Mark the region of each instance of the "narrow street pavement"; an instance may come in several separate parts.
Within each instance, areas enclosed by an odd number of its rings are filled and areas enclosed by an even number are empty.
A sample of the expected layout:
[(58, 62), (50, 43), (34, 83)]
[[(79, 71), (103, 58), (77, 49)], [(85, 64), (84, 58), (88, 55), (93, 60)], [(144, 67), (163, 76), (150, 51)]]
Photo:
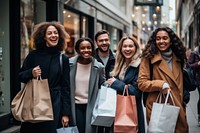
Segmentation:
[(189, 125), (189, 133), (200, 133), (200, 127), (198, 126), (197, 117), (198, 119), (197, 114), (197, 102), (199, 97), (198, 92), (197, 90), (194, 91), (189, 94), (191, 94), (190, 97), (190, 101), (187, 105), (186, 111), (187, 113), (187, 118)]

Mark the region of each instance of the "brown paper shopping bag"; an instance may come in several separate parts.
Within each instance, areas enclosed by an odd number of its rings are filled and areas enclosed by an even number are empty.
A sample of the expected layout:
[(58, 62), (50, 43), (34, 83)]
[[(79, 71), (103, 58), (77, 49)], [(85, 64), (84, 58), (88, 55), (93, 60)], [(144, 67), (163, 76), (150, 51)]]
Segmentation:
[(11, 104), (11, 109), (12, 113), (16, 120), (18, 120), (24, 122), (33, 122), (33, 123), (45, 121), (53, 120), (53, 112), (51, 100), (50, 92), (47, 79), (31, 79), (20, 92), (16, 95)]
[[(136, 133), (138, 130), (138, 126), (137, 109), (135, 96), (131, 95), (128, 94), (128, 87), (129, 86), (125, 85), (123, 95), (117, 95), (117, 99), (116, 114), (114, 124), (114, 132), (117, 133)], [(126, 96), (125, 94), (126, 91)]]

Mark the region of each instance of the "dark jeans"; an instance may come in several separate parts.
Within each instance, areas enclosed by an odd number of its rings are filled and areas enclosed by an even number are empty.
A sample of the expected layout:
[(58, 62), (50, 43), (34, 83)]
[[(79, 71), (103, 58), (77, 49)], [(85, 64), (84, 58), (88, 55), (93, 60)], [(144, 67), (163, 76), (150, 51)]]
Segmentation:
[(32, 123), (26, 122), (22, 122), (21, 126), (20, 133), (56, 133), (56, 129), (55, 124), (53, 121), (48, 121), (48, 122)]
[(113, 127), (106, 127), (98, 126), (98, 133), (113, 133)]
[(77, 104), (75, 105), (76, 111), (76, 122), (79, 132), (80, 133), (85, 133), (86, 119), (86, 110), (87, 104)]

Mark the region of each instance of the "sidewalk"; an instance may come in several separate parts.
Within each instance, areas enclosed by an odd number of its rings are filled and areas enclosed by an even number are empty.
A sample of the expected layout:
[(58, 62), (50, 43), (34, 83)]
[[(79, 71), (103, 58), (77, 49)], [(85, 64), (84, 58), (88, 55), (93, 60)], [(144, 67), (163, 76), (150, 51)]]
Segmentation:
[(187, 105), (186, 111), (187, 115), (187, 118), (189, 126), (189, 133), (200, 133), (200, 127), (198, 126), (197, 117), (197, 102), (199, 98), (198, 91), (199, 90), (196, 90), (190, 93), (190, 101)]

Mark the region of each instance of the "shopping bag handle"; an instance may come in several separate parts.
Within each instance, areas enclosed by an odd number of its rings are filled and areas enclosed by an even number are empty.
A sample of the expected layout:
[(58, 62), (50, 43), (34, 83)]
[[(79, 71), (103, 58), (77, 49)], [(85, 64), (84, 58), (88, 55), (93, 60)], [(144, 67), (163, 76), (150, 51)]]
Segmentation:
[(42, 80), (42, 79), (41, 75), (36, 78), (38, 80)]
[(123, 94), (124, 97), (125, 93), (126, 91), (126, 95), (129, 96), (128, 89), (128, 85), (125, 85), (124, 87)]
[[(169, 97), (170, 97), (174, 106), (175, 106), (175, 103), (171, 93), (169, 89), (167, 92), (166, 99), (165, 97), (162, 93), (162, 92), (159, 93), (157, 98), (156, 101), (157, 103), (161, 103), (162, 98), (162, 94), (163, 95), (165, 99), (165, 103), (164, 104), (166, 105), (168, 101)], [(159, 101), (158, 102), (158, 100), (159, 100)]]
[(175, 106), (175, 103), (171, 93), (170, 90), (168, 90), (167, 95), (165, 101), (165, 105), (166, 105), (169, 98), (170, 97), (174, 106)]

